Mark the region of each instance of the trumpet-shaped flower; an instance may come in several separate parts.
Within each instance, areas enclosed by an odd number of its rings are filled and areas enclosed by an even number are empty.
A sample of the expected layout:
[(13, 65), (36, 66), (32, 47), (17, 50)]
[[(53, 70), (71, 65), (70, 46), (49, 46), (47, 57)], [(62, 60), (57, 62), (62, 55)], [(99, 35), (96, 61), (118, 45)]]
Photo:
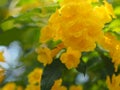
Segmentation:
[(75, 50), (73, 50), (73, 49), (69, 47), (67, 50), (67, 52), (63, 53), (60, 59), (62, 63), (64, 63), (68, 69), (74, 68), (77, 67), (80, 62), (80, 57), (81, 55), (79, 51)]
[(26, 86), (25, 90), (41, 90), (40, 87), (41, 83), (39, 82), (41, 82), (42, 70), (41, 68), (35, 68), (28, 76), (28, 80), (29, 84)]
[(53, 63), (52, 62), (52, 58), (51, 54), (52, 56), (51, 51), (49, 48), (45, 47), (41, 47), (37, 49), (37, 53), (39, 54), (38, 57), (38, 61), (39, 61), (45, 65)]
[(0, 90), (22, 90), (24, 89), (20, 86), (17, 86), (15, 83), (11, 82), (9, 83), (8, 83)]
[(58, 79), (60, 80), (56, 80), (54, 84), (51, 89), (52, 90), (66, 90), (68, 89), (64, 86), (61, 86), (62, 82), (62, 79)]
[(38, 68), (35, 68), (34, 71), (31, 72), (28, 76), (28, 80), (30, 84), (39, 84), (41, 80), (42, 73), (42, 69)]

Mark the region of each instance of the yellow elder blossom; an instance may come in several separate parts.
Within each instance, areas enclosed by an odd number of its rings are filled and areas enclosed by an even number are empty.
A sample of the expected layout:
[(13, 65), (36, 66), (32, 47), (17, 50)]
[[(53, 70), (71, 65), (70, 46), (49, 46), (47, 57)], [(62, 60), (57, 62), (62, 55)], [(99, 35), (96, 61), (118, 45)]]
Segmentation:
[(69, 47), (67, 50), (67, 52), (63, 53), (60, 59), (62, 63), (64, 63), (68, 69), (74, 68), (77, 67), (80, 62), (80, 57), (81, 55), (79, 51), (75, 50), (73, 50), (73, 49)]
[(24, 89), (20, 86), (17, 86), (15, 83), (11, 82), (12, 83), (8, 83), (0, 90), (22, 90)]
[(58, 47), (55, 47), (55, 48), (51, 50), (47, 47), (41, 47), (37, 49), (37, 53), (40, 54), (38, 56), (38, 60), (44, 64), (44, 65), (49, 64), (53, 63), (52, 62), (52, 58), (56, 56), (59, 52), (60, 50), (64, 48), (64, 44), (62, 43), (61, 43), (56, 46)]
[(62, 82), (62, 79), (58, 79), (60, 80), (56, 80), (54, 84), (51, 89), (52, 90), (66, 90), (68, 89), (64, 86), (61, 86)]
[[(40, 42), (45, 43), (49, 40), (52, 39), (56, 41), (57, 40), (61, 40), (63, 44), (64, 44), (66, 48), (70, 47), (74, 50), (78, 50), (79, 52), (79, 53), (87, 51), (93, 51), (96, 46), (96, 42), (97, 42), (102, 39), (103, 35), (104, 37), (104, 33), (102, 30), (105, 24), (111, 21), (113, 16), (114, 19), (115, 17), (114, 13), (113, 15), (113, 10), (111, 4), (110, 4), (105, 0), (103, 5), (101, 5), (93, 7), (91, 3), (94, 2), (98, 2), (99, 4), (99, 1), (95, 0), (62, 0), (60, 4), (60, 9), (56, 10), (56, 11), (50, 18), (47, 25), (41, 30)], [(51, 56), (48, 56), (51, 54), (49, 50), (45, 50), (48, 51), (49, 55), (48, 54), (44, 59), (39, 57), (41, 55), (39, 54), (38, 59), (42, 62), (44, 62), (44, 64), (50, 64), (52, 61), (50, 57)], [(77, 62), (76, 65), (69, 66), (64, 62), (70, 60), (68, 59), (66, 60), (60, 60), (64, 63), (65, 63), (68, 68), (75, 67), (79, 64), (77, 60)], [(66, 57), (66, 56), (64, 53), (63, 56)], [(79, 57), (80, 59), (80, 56)]]
[[(51, 89), (52, 90), (66, 90), (68, 89), (64, 86), (61, 86), (62, 82), (62, 79), (58, 79), (60, 80), (56, 80), (54, 84)], [(70, 86), (69, 90), (83, 90), (82, 86), (77, 86), (74, 85)]]
[(40, 90), (40, 84), (42, 73), (43, 72), (41, 68), (35, 68), (28, 76), (28, 81), (29, 83), (25, 89), (26, 90)]
[(82, 86), (78, 86), (72, 85), (72, 87), (71, 85), (69, 90), (83, 90)]
[(28, 84), (26, 88), (24, 89), (27, 90), (41, 90), (40, 87), (40, 85)]
[(116, 76), (114, 75), (113, 74), (112, 79), (111, 81), (109, 76), (107, 76), (107, 78), (106, 83), (109, 89), (110, 90), (120, 90), (120, 75)]
[(41, 47), (37, 49), (38, 57), (38, 61), (39, 61), (45, 65), (47, 64), (51, 64), (52, 62), (52, 58), (51, 54), (52, 56), (51, 51), (49, 48), (45, 47)]
[[(69, 46), (73, 48), (77, 49), (81, 51), (86, 51), (93, 50), (95, 47), (95, 42), (103, 36), (103, 32), (101, 31), (104, 26), (104, 24), (110, 21), (111, 20), (111, 16), (112, 11), (113, 10), (106, 9), (112, 7), (106, 7), (109, 5), (106, 1), (105, 4), (105, 5), (100, 6), (96, 6), (94, 9), (91, 4), (91, 3), (88, 2), (88, 0), (85, 1), (81, 0), (63, 0), (63, 2), (61, 2), (61, 8), (54, 13), (50, 18), (47, 26), (46, 26), (41, 30), (41, 34), (40, 41), (43, 42), (44, 42), (52, 38), (56, 40), (57, 39), (61, 39), (66, 46), (69, 47)], [(73, 43), (74, 40), (77, 43)], [(109, 18), (110, 19), (105, 19), (105, 18)], [(97, 36), (95, 35), (98, 34)], [(103, 20), (104, 19), (106, 20)], [(49, 32), (51, 33), (48, 33)]]
[(117, 71), (118, 67), (118, 66), (120, 63), (120, 54), (119, 56), (120, 52), (120, 41), (115, 38), (114, 36), (109, 33), (105, 34), (103, 41), (102, 39), (100, 43), (101, 44), (103, 48), (107, 49), (109, 51), (110, 55), (112, 58), (112, 62), (114, 63), (115, 71)]
[(28, 80), (30, 84), (40, 84), (42, 73), (42, 69), (38, 68), (35, 68), (28, 76)]

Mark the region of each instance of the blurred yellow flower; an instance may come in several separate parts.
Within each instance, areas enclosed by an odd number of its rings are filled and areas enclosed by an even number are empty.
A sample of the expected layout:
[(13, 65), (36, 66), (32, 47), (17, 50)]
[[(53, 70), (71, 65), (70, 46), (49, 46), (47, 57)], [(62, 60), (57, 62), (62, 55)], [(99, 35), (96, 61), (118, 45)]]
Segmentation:
[(51, 89), (52, 90), (66, 90), (68, 89), (64, 86), (61, 86), (62, 82), (62, 79), (58, 79), (60, 80), (56, 80), (54, 84)]
[(4, 59), (3, 52), (0, 52), (0, 62), (4, 62)]
[(5, 70), (2, 68), (0, 68), (0, 82), (1, 84), (4, 79), (5, 77)]
[(62, 54), (60, 59), (62, 63), (64, 63), (68, 69), (74, 68), (77, 67), (80, 62), (80, 58), (81, 54), (79, 51), (75, 50), (73, 50), (73, 49), (69, 47), (67, 50), (68, 51)]
[(26, 88), (24, 89), (27, 90), (41, 90), (40, 87), (40, 85), (28, 84)]
[(35, 68), (28, 76), (28, 82), (29, 82), (25, 89), (26, 90), (41, 90), (40, 87), (40, 85), (42, 73), (43, 72), (41, 68)]
[(107, 76), (106, 83), (107, 85), (109, 90), (120, 90), (120, 75), (117, 76), (113, 75), (111, 81), (110, 78), (111, 77)]
[(39, 61), (45, 65), (53, 63), (52, 62), (52, 57), (51, 50), (49, 48), (45, 47), (41, 47), (37, 49), (38, 57), (38, 61)]
[(50, 27), (51, 26), (44, 26), (46, 27), (42, 28), (41, 32), (40, 41), (41, 42), (43, 43), (47, 41), (52, 38), (53, 38), (53, 32), (51, 32)]
[(109, 33), (106, 33), (104, 37), (105, 38), (101, 40), (100, 44), (101, 44), (103, 48), (107, 49), (109, 51), (110, 55), (112, 58), (112, 62), (114, 63), (115, 71), (119, 70), (118, 69), (118, 67), (120, 63), (120, 54), (119, 56), (120, 50), (120, 43), (119, 39), (118, 41), (116, 37)]
[[(104, 24), (110, 22), (112, 19), (112, 17), (115, 17), (112, 10), (112, 7), (108, 2), (104, 1), (104, 4), (99, 6), (93, 7), (91, 3), (92, 2), (97, 2), (97, 0), (64, 0), (59, 4), (61, 4), (61, 8), (57, 10), (56, 11), (50, 18), (47, 26), (44, 27), (41, 31), (40, 42), (44, 42), (44, 43), (52, 38), (55, 40), (59, 40), (59, 39), (63, 42), (66, 47), (71, 47), (74, 49), (76, 49), (82, 52), (83, 51), (89, 51), (94, 50), (94, 49), (96, 46), (96, 42), (103, 37), (103, 32), (102, 30), (104, 26)], [(72, 42), (74, 41), (75, 43)]]
[[(105, 0), (103, 2), (103, 4), (99, 5), (97, 5), (93, 7), (92, 2), (95, 2), (100, 3), (100, 1), (98, 0), (62, 0), (60, 3), (60, 8), (56, 10), (56, 12), (52, 14), (49, 20), (47, 25), (41, 30), (40, 41), (40, 42), (45, 43), (49, 40), (51, 39), (56, 40), (61, 40), (65, 47), (66, 48), (70, 47), (74, 50), (78, 50), (77, 54), (77, 55), (76, 55), (72, 53), (68, 53), (70, 52), (69, 50), (61, 56), (61, 60), (66, 66), (66, 67), (70, 69), (70, 68), (77, 67), (80, 61), (79, 59), (81, 55), (78, 55), (78, 52), (80, 53), (82, 52), (86, 52), (94, 50), (96, 46), (96, 43), (100, 41), (104, 37), (104, 33), (102, 30), (104, 27), (104, 25), (112, 20), (112, 18), (115, 18), (115, 15), (114, 15), (112, 6)], [(46, 59), (44, 55), (44, 59), (39, 57), (38, 59), (42, 62), (44, 62), (45, 65), (52, 62), (51, 58), (46, 55), (47, 57)], [(51, 51), (47, 51), (51, 57), (51, 53), (49, 53)], [(40, 54), (39, 55), (40, 57)], [(71, 58), (73, 59), (70, 59)]]
[(9, 83), (8, 83), (0, 90), (22, 90), (24, 89), (20, 86), (17, 86), (15, 83), (11, 82)]
[(30, 84), (40, 84), (42, 73), (42, 69), (38, 68), (35, 68), (28, 76), (28, 80)]
[(78, 86), (72, 85), (72, 87), (71, 85), (69, 90), (83, 90), (82, 86)]
[(105, 7), (106, 9), (108, 14), (110, 14), (113, 18), (117, 18), (116, 17), (114, 13), (114, 11), (111, 4), (110, 4), (105, 0), (104, 1)]

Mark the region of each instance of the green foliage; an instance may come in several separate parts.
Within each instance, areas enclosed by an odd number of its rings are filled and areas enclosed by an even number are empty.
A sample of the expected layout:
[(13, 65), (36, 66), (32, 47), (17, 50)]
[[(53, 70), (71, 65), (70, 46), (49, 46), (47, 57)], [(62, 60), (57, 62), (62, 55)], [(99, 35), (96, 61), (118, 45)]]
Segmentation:
[(54, 60), (52, 64), (48, 65), (44, 68), (44, 71), (42, 77), (41, 86), (41, 90), (50, 90), (53, 85), (55, 80), (60, 79), (63, 73), (66, 69), (66, 67), (58, 60)]

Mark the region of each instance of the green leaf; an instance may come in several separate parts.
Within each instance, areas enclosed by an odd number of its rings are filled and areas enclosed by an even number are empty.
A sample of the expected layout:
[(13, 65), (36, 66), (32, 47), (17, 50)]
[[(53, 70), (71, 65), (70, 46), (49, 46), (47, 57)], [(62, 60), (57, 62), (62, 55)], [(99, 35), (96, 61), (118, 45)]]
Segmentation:
[(6, 31), (12, 29), (14, 26), (14, 20), (10, 20), (6, 21), (1, 24), (1, 29), (2, 27), (3, 31)]
[(120, 6), (119, 6), (115, 8), (114, 12), (116, 15), (120, 15)]
[(37, 1), (40, 1), (38, 0), (20, 0), (19, 4), (17, 5), (22, 5), (31, 4)]
[(71, 70), (66, 70), (63, 75), (62, 77), (63, 83), (64, 86), (69, 87), (74, 84), (75, 84), (75, 80), (77, 75), (78, 75), (78, 71), (75, 69), (69, 69)]
[(58, 60), (54, 60), (52, 64), (48, 65), (44, 68), (44, 71), (42, 77), (41, 86), (41, 90), (51, 90), (51, 88), (53, 85), (55, 80), (59, 79), (62, 75), (63, 73), (66, 69), (66, 67)]

